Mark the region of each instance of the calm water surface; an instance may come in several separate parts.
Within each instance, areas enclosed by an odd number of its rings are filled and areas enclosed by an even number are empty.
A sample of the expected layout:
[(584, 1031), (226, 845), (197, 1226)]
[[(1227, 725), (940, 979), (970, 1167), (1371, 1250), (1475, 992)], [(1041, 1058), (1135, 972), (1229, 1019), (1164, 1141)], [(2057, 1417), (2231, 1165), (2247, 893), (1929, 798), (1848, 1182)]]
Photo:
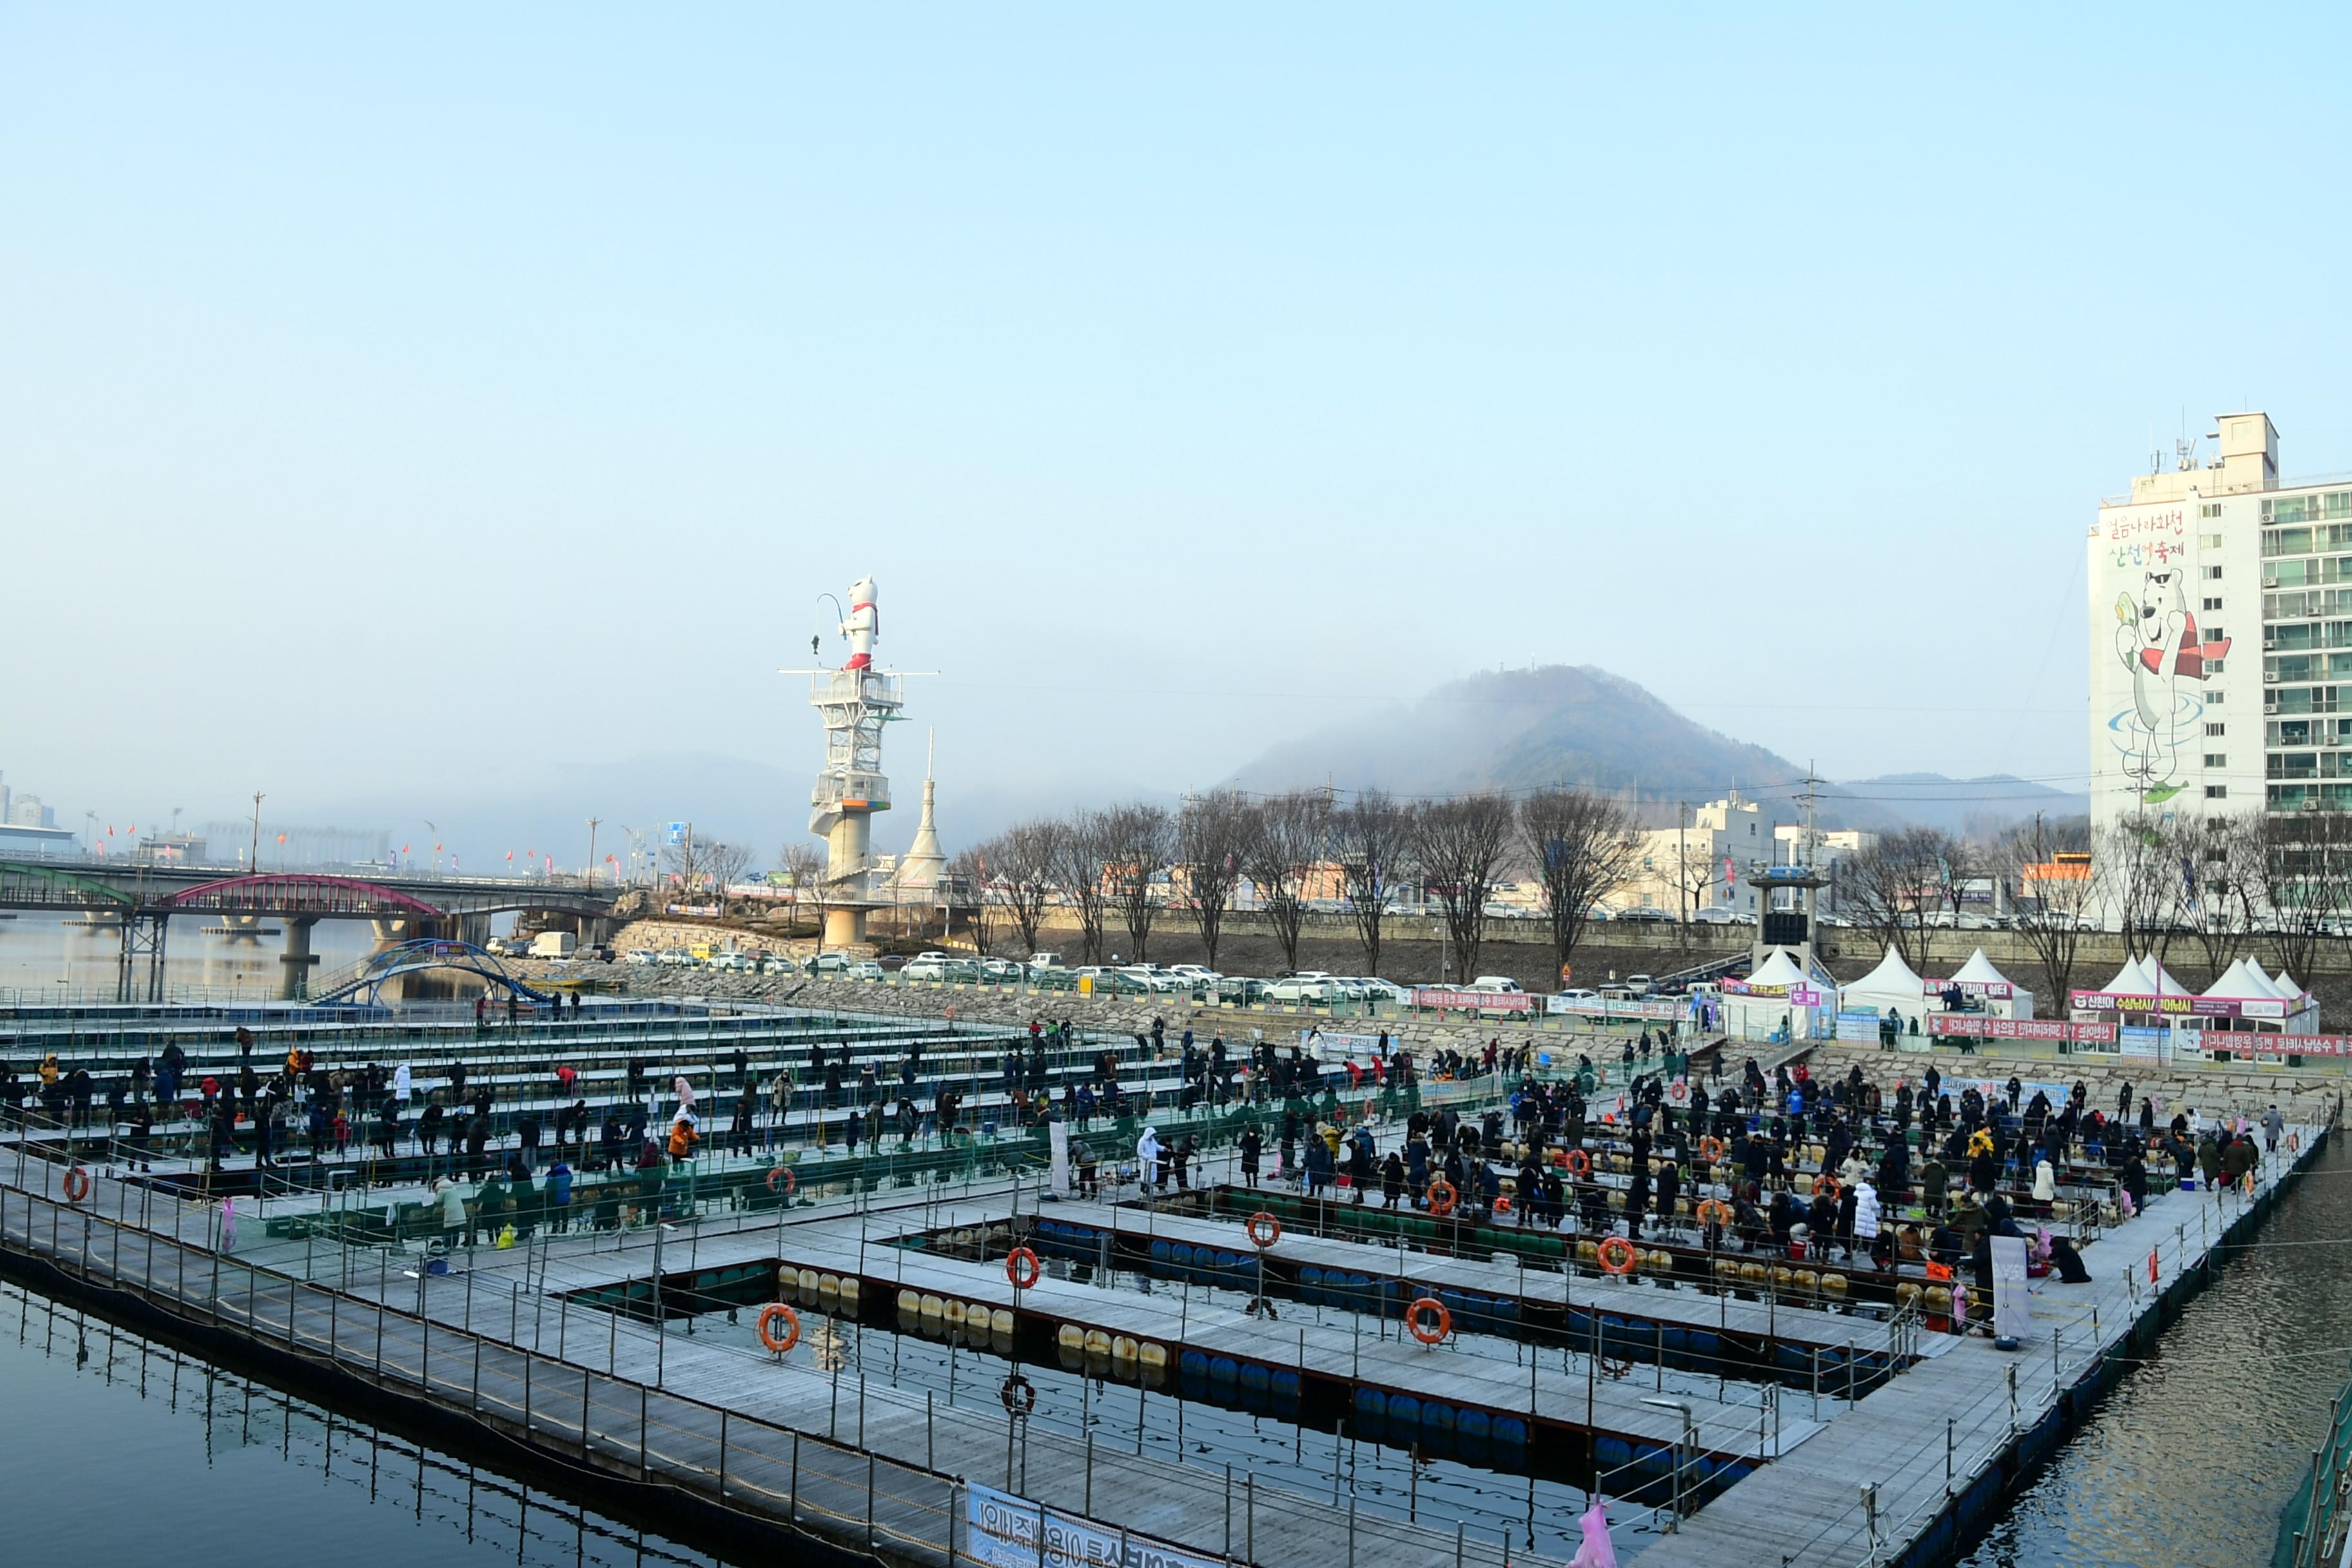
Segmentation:
[(2306, 1473), (2309, 1453), (2324, 1433), (2329, 1404), (2347, 1379), (2352, 1347), (2352, 1156), (2339, 1138), (2298, 1188), (2159, 1342), (2151, 1359), (2117, 1387), (1967, 1561), (1967, 1568), (2165, 1568), (2174, 1564), (2253, 1568), (2271, 1560), (2280, 1510)]
[(421, 1563), (528, 1568), (715, 1568), (711, 1557), (283, 1394), (8, 1286), (0, 1286), (0, 1467), (16, 1499), (0, 1562), (176, 1564), (211, 1568), (268, 1561), (332, 1563), (334, 1568), (415, 1568)]

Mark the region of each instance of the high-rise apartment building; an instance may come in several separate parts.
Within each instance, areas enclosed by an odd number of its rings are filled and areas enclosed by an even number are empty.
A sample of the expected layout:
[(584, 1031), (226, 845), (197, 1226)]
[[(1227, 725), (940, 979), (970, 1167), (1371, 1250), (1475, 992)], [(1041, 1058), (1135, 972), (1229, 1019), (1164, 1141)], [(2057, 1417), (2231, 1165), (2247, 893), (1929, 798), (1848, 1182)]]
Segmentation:
[(2089, 539), (2092, 816), (2095, 832), (2126, 819), (2158, 828), (2200, 816), (2329, 805), (2352, 807), (2352, 479), (2289, 484), (2279, 478), (2277, 430), (2263, 412), (2242, 412), (2218, 418), (2213, 456), (2200, 462), (2186, 446), (2174, 468), (2135, 478), (2129, 496), (2103, 503)]

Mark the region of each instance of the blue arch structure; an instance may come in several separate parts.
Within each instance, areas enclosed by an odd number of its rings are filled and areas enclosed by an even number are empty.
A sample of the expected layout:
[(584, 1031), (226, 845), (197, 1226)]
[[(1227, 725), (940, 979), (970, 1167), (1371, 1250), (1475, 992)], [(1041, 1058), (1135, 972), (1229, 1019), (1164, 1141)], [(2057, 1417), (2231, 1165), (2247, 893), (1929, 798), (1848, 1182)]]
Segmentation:
[(554, 1002), (553, 994), (530, 986), (511, 973), (498, 956), (470, 943), (451, 940), (425, 938), (409, 941), (390, 947), (365, 959), (356, 974), (310, 998), (312, 1005), (351, 1002), (357, 997), (365, 1005), (381, 1005), (380, 993), (383, 984), (404, 974), (437, 969), (467, 973), (480, 976), (509, 994), (542, 1005)]

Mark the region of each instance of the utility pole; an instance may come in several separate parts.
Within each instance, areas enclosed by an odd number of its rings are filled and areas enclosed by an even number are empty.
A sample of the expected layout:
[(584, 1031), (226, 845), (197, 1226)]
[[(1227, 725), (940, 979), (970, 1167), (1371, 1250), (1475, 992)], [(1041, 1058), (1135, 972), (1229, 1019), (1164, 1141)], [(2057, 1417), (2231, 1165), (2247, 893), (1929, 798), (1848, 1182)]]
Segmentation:
[(266, 797), (263, 793), (257, 792), (253, 796), (254, 807), (251, 848), (247, 870), (248, 875), (258, 876), (258, 849), (259, 829), (258, 818), (260, 806)]
[(1688, 898), (1689, 884), (1687, 873), (1687, 822), (1691, 809), (1688, 801), (1678, 802), (1677, 834), (1677, 890), (1681, 919), (1686, 923), (1690, 915)]
[(588, 861), (586, 870), (586, 883), (593, 887), (595, 878), (596, 869), (595, 848), (597, 829), (602, 818), (592, 816), (586, 819), (590, 832)]

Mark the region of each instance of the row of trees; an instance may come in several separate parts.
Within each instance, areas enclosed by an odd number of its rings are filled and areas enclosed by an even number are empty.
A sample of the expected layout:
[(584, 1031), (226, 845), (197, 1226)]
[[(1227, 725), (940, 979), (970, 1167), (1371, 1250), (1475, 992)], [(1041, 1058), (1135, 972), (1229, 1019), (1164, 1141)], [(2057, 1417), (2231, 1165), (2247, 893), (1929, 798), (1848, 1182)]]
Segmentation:
[(2085, 825), (2021, 825), (1986, 844), (1921, 827), (1883, 836), (1874, 849), (1849, 863), (1840, 878), (1845, 906), (1858, 924), (1918, 970), (1926, 967), (1928, 934), (1941, 912), (1959, 910), (1963, 888), (1990, 879), (2009, 889), (2009, 924), (2041, 961), (2053, 993), (2062, 999), (2078, 982), (2076, 961), (2084, 931), (2107, 925), (2121, 931), (2127, 951), (2164, 959), (2177, 945), (2189, 944), (2209, 973), (2219, 972), (2258, 934), (2278, 967), (2307, 977), (2324, 942), (2352, 922), (2352, 813), (2327, 811), (2274, 815), (2258, 812), (2162, 823), (2120, 821), (2094, 838)]
[(1348, 913), (1369, 973), (1378, 973), (1391, 919), (1406, 905), (1435, 904), (1457, 979), (1475, 973), (1490, 899), (1509, 872), (1525, 866), (1540, 884), (1557, 963), (1570, 963), (1594, 902), (1632, 870), (1638, 841), (1635, 818), (1618, 802), (1583, 791), (1556, 788), (1517, 797), (1492, 792), (1417, 802), (1365, 790), (1343, 805), (1320, 790), (1256, 797), (1223, 791), (1192, 798), (1176, 812), (1145, 803), (1029, 819), (959, 858), (955, 871), (981, 894), (975, 917), (982, 948), (1008, 925), (1024, 951), (1036, 950), (1048, 907), (1065, 903), (1075, 910), (1086, 962), (1101, 963), (1116, 930), (1133, 960), (1145, 961), (1156, 923), (1171, 914), (1193, 926), (1213, 968), (1228, 915), (1252, 896), (1293, 969), (1308, 912), (1336, 903)]

